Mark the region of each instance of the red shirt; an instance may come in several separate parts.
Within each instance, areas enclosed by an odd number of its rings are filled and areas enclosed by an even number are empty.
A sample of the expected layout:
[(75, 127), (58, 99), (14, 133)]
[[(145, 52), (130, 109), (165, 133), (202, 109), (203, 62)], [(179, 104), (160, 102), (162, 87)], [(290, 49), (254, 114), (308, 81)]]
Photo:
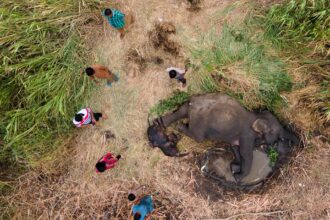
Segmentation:
[[(115, 167), (116, 162), (117, 164), (118, 159), (113, 157), (114, 156), (110, 153), (112, 152), (109, 152), (101, 158), (98, 162), (105, 162), (106, 164), (106, 170), (110, 169), (114, 167)], [(99, 172), (97, 169), (96, 172)]]

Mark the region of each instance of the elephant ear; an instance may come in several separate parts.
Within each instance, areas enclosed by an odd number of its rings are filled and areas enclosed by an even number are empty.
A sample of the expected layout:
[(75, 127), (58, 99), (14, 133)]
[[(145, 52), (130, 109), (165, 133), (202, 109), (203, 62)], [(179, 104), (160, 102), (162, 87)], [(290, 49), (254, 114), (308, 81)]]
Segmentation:
[(268, 133), (270, 132), (270, 128), (268, 123), (267, 120), (263, 119), (258, 119), (254, 121), (252, 125), (253, 130), (258, 133), (263, 134)]

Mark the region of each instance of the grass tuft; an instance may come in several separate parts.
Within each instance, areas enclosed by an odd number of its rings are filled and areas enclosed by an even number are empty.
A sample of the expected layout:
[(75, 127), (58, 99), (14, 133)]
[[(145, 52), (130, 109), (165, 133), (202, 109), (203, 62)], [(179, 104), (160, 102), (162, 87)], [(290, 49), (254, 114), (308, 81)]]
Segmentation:
[(278, 160), (279, 154), (277, 150), (273, 147), (269, 147), (267, 153), (268, 156), (270, 160), (270, 166), (274, 167), (276, 163)]
[(181, 105), (189, 99), (189, 95), (188, 93), (177, 90), (178, 91), (173, 92), (173, 94), (169, 97), (166, 99), (160, 100), (155, 106), (150, 109), (150, 113), (159, 116), (169, 111), (173, 110)]

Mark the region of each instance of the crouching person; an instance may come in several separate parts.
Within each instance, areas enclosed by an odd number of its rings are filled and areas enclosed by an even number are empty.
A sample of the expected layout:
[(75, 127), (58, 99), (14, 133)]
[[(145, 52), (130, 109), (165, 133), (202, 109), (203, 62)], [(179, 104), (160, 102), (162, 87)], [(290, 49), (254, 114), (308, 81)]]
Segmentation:
[(92, 108), (83, 108), (77, 113), (73, 119), (73, 124), (77, 127), (87, 127), (92, 125), (93, 126), (102, 118), (107, 119), (107, 116), (103, 113), (95, 113), (90, 109)]
[(96, 170), (97, 173), (101, 173), (109, 169), (114, 168), (116, 164), (119, 160), (121, 157), (121, 155), (114, 156), (111, 152), (108, 152), (106, 155), (102, 156), (103, 157), (99, 159), (95, 166)]
[[(143, 197), (139, 199), (138, 199), (134, 202), (135, 204), (132, 208), (131, 219), (134, 220), (147, 220), (151, 218), (151, 214), (153, 211), (154, 210), (152, 198), (150, 195), (147, 195)], [(131, 201), (134, 201), (135, 199), (135, 195), (134, 197), (132, 196), (131, 198), (127, 198)]]

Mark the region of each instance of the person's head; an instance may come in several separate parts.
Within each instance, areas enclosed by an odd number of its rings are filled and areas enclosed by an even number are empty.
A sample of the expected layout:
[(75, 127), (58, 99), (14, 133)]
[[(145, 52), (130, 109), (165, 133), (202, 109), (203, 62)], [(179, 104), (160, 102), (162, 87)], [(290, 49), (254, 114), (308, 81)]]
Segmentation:
[(89, 76), (90, 76), (94, 75), (95, 71), (93, 68), (89, 67), (88, 66), (85, 70), (86, 74)]
[(174, 70), (170, 70), (172, 71), (169, 71), (169, 74), (170, 78), (175, 78), (177, 74), (178, 73)]
[(112, 12), (111, 9), (107, 8), (106, 10), (105, 8), (104, 14), (107, 16), (111, 17), (112, 16)]
[(135, 220), (140, 220), (141, 216), (141, 215), (138, 211), (136, 214), (135, 212), (134, 219)]
[(134, 201), (136, 198), (136, 196), (132, 193), (131, 192), (128, 196), (128, 200), (130, 201)]
[(81, 122), (83, 118), (83, 114), (79, 113), (81, 114), (76, 114), (75, 117), (75, 121), (80, 122)]
[(104, 172), (106, 169), (106, 163), (102, 161), (103, 162), (97, 162), (96, 167), (97, 171), (102, 172)]

